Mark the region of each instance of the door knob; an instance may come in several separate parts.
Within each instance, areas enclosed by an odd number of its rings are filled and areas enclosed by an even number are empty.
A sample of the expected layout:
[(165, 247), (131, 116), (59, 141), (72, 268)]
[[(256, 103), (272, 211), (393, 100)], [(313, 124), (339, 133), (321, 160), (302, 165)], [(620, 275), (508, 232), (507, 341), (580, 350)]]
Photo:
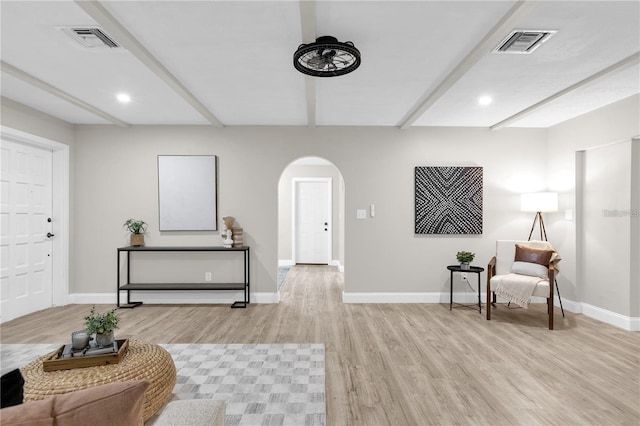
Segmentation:
[(54, 234), (49, 232), (45, 235), (49, 238), (50, 238), (54, 236)]

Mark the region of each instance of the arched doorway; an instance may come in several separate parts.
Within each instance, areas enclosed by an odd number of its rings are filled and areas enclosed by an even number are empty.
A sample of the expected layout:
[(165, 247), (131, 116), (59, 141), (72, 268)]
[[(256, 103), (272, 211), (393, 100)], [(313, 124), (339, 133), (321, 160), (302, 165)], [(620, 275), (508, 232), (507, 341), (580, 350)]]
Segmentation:
[[(339, 170), (332, 162), (320, 157), (302, 157), (290, 163), (282, 172), (279, 183), (278, 194), (278, 293), (284, 283), (287, 269), (298, 263), (325, 264), (336, 266), (340, 271), (344, 271), (344, 181)], [(319, 215), (311, 220), (322, 228), (316, 229), (304, 228), (304, 209), (317, 212), (326, 209), (316, 198), (327, 197), (328, 211), (321, 221)], [(321, 239), (325, 232), (328, 246), (324, 250)], [(321, 257), (313, 257), (319, 253)]]

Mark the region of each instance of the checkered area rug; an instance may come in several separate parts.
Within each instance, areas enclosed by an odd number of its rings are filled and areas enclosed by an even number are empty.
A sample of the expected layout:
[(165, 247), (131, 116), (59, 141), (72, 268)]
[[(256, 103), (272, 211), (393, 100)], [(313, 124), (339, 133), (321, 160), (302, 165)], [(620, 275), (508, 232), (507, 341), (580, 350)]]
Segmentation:
[[(173, 357), (177, 372), (177, 381), (172, 399), (212, 399), (227, 401), (225, 426), (257, 425), (264, 426), (278, 425), (307, 426), (326, 425), (325, 378), (324, 344), (161, 344)], [(57, 349), (58, 345), (27, 345), (1, 344), (0, 349), (1, 369), (3, 373), (27, 364), (38, 356)]]

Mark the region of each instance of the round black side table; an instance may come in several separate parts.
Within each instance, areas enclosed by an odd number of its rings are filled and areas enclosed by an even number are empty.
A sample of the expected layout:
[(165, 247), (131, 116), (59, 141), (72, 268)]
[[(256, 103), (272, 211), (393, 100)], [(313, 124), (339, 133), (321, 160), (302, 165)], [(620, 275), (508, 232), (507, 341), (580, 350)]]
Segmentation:
[[(463, 273), (473, 273), (477, 274), (478, 290), (478, 301), (477, 308), (481, 314), (481, 288), (480, 290), (481, 282), (481, 274), (484, 270), (484, 268), (475, 266), (470, 266), (469, 269), (462, 269), (460, 265), (450, 265), (446, 267), (450, 272), (450, 311), (452, 308), (454, 303), (453, 300), (453, 276), (454, 272)], [(457, 306), (464, 307), (471, 307), (475, 308), (476, 306), (474, 303), (473, 305), (456, 303)]]

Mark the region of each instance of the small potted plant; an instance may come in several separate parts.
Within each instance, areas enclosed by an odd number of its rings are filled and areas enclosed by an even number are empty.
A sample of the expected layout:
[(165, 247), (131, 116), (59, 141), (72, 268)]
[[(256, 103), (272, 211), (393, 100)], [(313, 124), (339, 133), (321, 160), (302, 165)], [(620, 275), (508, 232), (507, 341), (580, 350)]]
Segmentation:
[(131, 233), (130, 238), (130, 246), (144, 246), (144, 232), (146, 231), (147, 225), (144, 221), (135, 219), (129, 219), (124, 223), (124, 227)]
[(115, 308), (105, 313), (99, 313), (95, 311), (95, 306), (93, 306), (89, 315), (85, 317), (85, 324), (86, 332), (90, 335), (95, 334), (96, 343), (98, 347), (104, 347), (113, 344), (114, 340), (114, 331), (118, 326), (119, 319), (117, 311)]
[(470, 262), (472, 262), (476, 254), (468, 251), (459, 251), (456, 255), (457, 260), (461, 263), (460, 264), (461, 269), (468, 270), (470, 269)]

